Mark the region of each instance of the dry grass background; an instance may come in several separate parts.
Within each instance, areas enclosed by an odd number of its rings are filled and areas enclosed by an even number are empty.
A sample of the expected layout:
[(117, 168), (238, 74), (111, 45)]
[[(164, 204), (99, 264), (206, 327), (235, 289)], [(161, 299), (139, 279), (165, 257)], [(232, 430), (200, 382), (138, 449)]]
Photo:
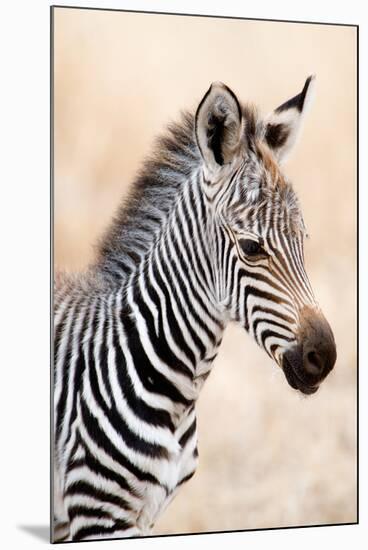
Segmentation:
[(83, 270), (93, 256), (93, 244), (106, 226), (151, 145), (153, 138), (182, 108), (195, 107), (213, 80), (223, 80), (243, 99), (255, 101), (265, 114), (299, 91), (309, 73), (317, 73), (317, 93), (298, 146), (285, 169), (299, 193), (311, 239), (306, 244), (306, 264), (315, 293), (334, 330), (338, 351), (337, 366), (316, 395), (306, 399), (289, 388), (282, 374), (241, 329), (229, 327), (220, 355), (198, 403), (200, 467), (192, 480), (184, 487), (156, 526), (155, 534), (349, 522), (356, 521), (356, 78), (355, 29), (344, 27), (60, 9), (55, 9), (55, 266), (69, 270)]

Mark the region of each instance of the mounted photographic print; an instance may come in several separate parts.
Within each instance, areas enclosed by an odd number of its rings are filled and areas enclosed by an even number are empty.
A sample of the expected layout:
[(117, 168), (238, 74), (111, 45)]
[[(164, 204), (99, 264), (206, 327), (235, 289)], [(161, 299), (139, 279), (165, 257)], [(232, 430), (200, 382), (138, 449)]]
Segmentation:
[(52, 387), (52, 539), (57, 542), (357, 523), (357, 26), (54, 7), (51, 14), (53, 181), (54, 337)]

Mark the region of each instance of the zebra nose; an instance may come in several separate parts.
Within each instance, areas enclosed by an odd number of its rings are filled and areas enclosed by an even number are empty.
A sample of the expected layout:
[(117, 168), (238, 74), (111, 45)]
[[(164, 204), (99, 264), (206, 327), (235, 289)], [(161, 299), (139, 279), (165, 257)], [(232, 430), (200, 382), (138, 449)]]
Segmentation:
[(320, 353), (313, 349), (306, 352), (304, 355), (303, 365), (306, 372), (313, 376), (319, 377), (323, 375), (325, 370), (328, 371), (332, 368), (329, 364), (325, 362), (324, 357)]
[(321, 337), (318, 343), (318, 347), (308, 342), (303, 347), (303, 367), (306, 373), (317, 382), (323, 379), (332, 369), (336, 361), (336, 348), (334, 340), (323, 336)]
[(336, 361), (336, 347), (332, 331), (327, 321), (320, 312), (309, 311), (307, 316), (305, 313), (302, 325), (302, 336), (301, 341), (303, 352), (303, 368), (306, 375), (317, 382), (321, 381), (332, 369)]

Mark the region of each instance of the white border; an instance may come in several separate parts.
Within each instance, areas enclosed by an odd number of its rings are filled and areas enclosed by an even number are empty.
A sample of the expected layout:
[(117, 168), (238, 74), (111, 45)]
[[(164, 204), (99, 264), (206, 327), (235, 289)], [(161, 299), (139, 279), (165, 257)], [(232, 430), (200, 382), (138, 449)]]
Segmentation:
[[(2, 461), (1, 512), (2, 525), (0, 540), (4, 548), (38, 548), (45, 543), (18, 526), (47, 525), (49, 518), (49, 201), (49, 2), (44, 0), (20, 0), (1, 5), (0, 31), (1, 73), (1, 198), (0, 202), (1, 244), (1, 318), (2, 323), (1, 342), (1, 457)], [(248, 547), (256, 550), (265, 546), (287, 550), (326, 546), (360, 548), (368, 537), (367, 474), (368, 455), (367, 450), (367, 357), (363, 335), (367, 335), (367, 293), (363, 271), (367, 261), (367, 219), (363, 207), (368, 204), (367, 181), (367, 125), (361, 127), (360, 206), (360, 222), (361, 310), (360, 329), (362, 346), (360, 352), (360, 525), (354, 526), (237, 533), (94, 543), (89, 543), (88, 549), (102, 544), (107, 548), (113, 544), (126, 548), (209, 548), (230, 544), (233, 549)], [(363, 2), (350, 0), (348, 4), (325, 0), (300, 3), (293, 0), (238, 2), (234, 0), (185, 0), (67, 1), (59, 0), (58, 5), (113, 8), (184, 13), (191, 13), (305, 21), (360, 24), (360, 119), (367, 122), (367, 57), (367, 19), (364, 15)]]

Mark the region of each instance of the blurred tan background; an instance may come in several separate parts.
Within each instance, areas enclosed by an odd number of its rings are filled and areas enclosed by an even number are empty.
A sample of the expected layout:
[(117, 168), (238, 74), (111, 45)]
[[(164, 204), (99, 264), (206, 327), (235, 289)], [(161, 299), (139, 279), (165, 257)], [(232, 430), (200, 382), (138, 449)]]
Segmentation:
[(308, 74), (317, 73), (317, 93), (299, 143), (285, 169), (299, 193), (310, 238), (306, 243), (306, 266), (318, 300), (334, 330), (338, 351), (337, 366), (315, 396), (304, 398), (289, 387), (283, 375), (242, 330), (229, 326), (220, 355), (198, 403), (200, 467), (192, 480), (181, 491), (155, 527), (155, 534), (350, 522), (356, 521), (356, 29), (344, 27), (94, 11), (56, 8), (55, 13), (55, 217), (55, 267), (82, 271), (93, 257), (93, 244), (105, 229), (145, 156), (149, 153), (153, 138), (184, 108), (195, 108), (212, 81), (221, 80), (231, 87), (242, 101), (254, 100), (265, 114), (300, 91)]

